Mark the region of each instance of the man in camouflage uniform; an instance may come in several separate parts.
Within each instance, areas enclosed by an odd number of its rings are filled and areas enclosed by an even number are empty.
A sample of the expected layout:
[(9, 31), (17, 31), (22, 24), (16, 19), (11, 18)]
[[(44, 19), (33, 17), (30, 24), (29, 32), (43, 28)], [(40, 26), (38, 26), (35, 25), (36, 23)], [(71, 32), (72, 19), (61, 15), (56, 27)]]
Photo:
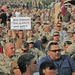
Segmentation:
[(72, 9), (71, 15), (75, 20), (75, 6), (73, 6)]
[(1, 23), (0, 26), (0, 42), (3, 47), (3, 38), (6, 33), (3, 31), (3, 27)]
[(3, 54), (0, 54), (0, 72), (3, 72), (7, 74), (10, 74), (10, 66), (11, 62), (18, 59), (18, 57), (19, 56), (15, 55), (15, 47), (13, 43), (6, 43), (4, 47), (4, 51), (5, 50)]
[(34, 39), (30, 39), (26, 41), (29, 43), (29, 49), (31, 52), (31, 53), (35, 55), (38, 60), (45, 55), (44, 53), (37, 48), (35, 48), (34, 43), (35, 45)]
[(68, 55), (69, 53), (71, 57), (75, 59), (75, 32), (73, 32), (73, 38), (72, 36), (74, 43), (71, 44), (66, 51), (67, 51)]

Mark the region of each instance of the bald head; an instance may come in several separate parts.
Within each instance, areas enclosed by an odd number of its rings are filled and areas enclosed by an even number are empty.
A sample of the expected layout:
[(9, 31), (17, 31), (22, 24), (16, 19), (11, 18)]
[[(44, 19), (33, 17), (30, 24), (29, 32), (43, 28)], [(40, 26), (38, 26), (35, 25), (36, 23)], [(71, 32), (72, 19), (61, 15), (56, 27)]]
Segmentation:
[(15, 53), (15, 48), (14, 44), (9, 42), (10, 43), (6, 43), (4, 47), (6, 55), (9, 57), (14, 55)]
[(9, 42), (10, 43), (6, 43), (4, 47), (5, 51), (8, 47), (9, 49), (9, 46), (14, 45), (13, 43)]

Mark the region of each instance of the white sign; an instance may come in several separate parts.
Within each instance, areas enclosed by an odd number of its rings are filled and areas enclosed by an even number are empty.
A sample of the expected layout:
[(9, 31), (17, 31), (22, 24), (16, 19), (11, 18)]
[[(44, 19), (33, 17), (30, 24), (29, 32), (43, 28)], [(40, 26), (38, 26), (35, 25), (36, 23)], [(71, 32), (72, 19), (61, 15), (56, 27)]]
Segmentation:
[(11, 29), (12, 30), (30, 30), (31, 28), (31, 17), (12, 17), (11, 20), (11, 27), (10, 25)]

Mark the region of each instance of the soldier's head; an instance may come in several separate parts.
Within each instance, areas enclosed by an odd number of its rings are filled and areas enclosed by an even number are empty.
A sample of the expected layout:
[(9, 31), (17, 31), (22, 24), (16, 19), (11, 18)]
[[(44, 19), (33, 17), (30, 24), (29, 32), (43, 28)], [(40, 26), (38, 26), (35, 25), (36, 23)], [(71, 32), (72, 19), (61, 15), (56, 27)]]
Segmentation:
[(68, 50), (66, 49), (73, 43), (70, 41), (65, 41), (64, 44), (64, 50)]
[(20, 70), (22, 74), (27, 73), (31, 73), (31, 74), (36, 71), (37, 67), (37, 62), (35, 56), (32, 54), (25, 54), (21, 56), (20, 56), (18, 60), (18, 65)]
[(10, 43), (6, 43), (4, 47), (6, 55), (6, 56), (11, 57), (15, 55), (15, 45), (13, 43), (9, 42)]
[(53, 40), (57, 42), (57, 40), (58, 42), (60, 37), (59, 33), (60, 32), (54, 32), (53, 35)]
[(60, 31), (62, 27), (61, 23), (58, 22), (56, 25), (56, 31)]
[(11, 30), (7, 30), (7, 33), (10, 38), (12, 35), (12, 31)]
[(74, 23), (75, 21), (75, 20), (72, 16), (70, 19), (70, 23)]
[(24, 41), (21, 46), (22, 51), (24, 52), (28, 52), (29, 48), (29, 43), (28, 43)]
[(18, 36), (19, 38), (23, 38), (24, 34), (23, 30), (19, 30), (18, 32)]
[(35, 42), (33, 38), (29, 38), (28, 40), (27, 38), (28, 45), (29, 43), (29, 48), (33, 48), (35, 43)]
[(40, 22), (36, 22), (36, 27), (42, 26), (41, 25), (41, 23)]
[(69, 27), (67, 31), (69, 37), (72, 37), (73, 35), (74, 29), (70, 27)]

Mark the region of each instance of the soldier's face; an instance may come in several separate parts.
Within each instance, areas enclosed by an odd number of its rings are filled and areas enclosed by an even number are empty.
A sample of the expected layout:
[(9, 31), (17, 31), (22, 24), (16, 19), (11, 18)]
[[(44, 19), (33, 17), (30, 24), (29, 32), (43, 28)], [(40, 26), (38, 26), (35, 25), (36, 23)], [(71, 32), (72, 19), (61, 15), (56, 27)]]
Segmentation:
[(23, 38), (24, 34), (23, 31), (19, 31), (18, 34), (19, 37), (22, 38)]
[(12, 56), (15, 54), (15, 48), (14, 44), (10, 44), (7, 50), (6, 49), (7, 56), (11, 57)]
[(32, 42), (30, 43), (29, 44), (29, 48), (33, 48), (34, 47), (34, 43)]
[(60, 37), (58, 33), (54, 33), (53, 37), (54, 41), (59, 41), (59, 37)]
[(59, 31), (61, 30), (61, 24), (57, 24), (56, 26), (56, 30)]

